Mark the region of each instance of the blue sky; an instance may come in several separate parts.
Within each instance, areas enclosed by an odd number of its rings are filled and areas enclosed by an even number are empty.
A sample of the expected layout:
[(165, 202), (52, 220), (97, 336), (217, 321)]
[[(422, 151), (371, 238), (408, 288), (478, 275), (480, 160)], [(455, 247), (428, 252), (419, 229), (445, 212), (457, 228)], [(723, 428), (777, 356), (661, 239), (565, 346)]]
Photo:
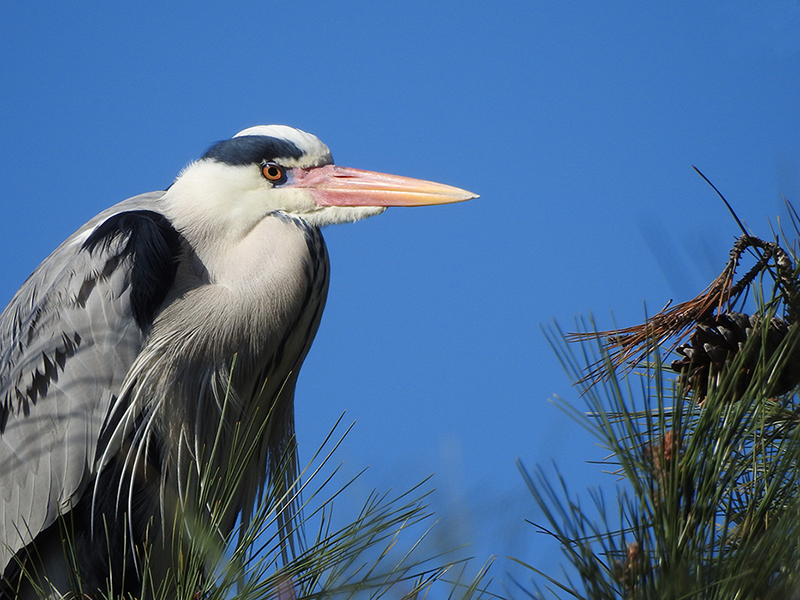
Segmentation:
[[(473, 541), (476, 558), (510, 554), (550, 569), (554, 556), (525, 520), (538, 517), (514, 464), (517, 456), (530, 465), (555, 461), (576, 490), (593, 483), (614, 484), (586, 461), (603, 457), (589, 436), (548, 402), (554, 394), (579, 402), (540, 329), (554, 320), (568, 329), (577, 315), (595, 314), (601, 326), (640, 322), (645, 304), (651, 309), (695, 295), (721, 270), (738, 229), (714, 193), (691, 168), (695, 164), (716, 184), (755, 233), (769, 236), (769, 220), (783, 213), (782, 196), (798, 201), (800, 178), (800, 2), (784, 0), (756, 2), (341, 2), (188, 3), (4, 3), (0, 11), (0, 199), (0, 296), (4, 304), (36, 265), (63, 239), (100, 210), (131, 195), (164, 187), (211, 144), (253, 124), (284, 123), (315, 133), (330, 146), (338, 164), (441, 181), (480, 193), (482, 198), (461, 205), (392, 210), (372, 220), (326, 230), (332, 265), (332, 286), (320, 331), (301, 375), (296, 402), (298, 439), (308, 457), (343, 411), (357, 424), (338, 455), (352, 474), (370, 464), (358, 490), (401, 488), (436, 472), (434, 504), (453, 539)], [(502, 558), (492, 569), (500, 581), (508, 565)]]

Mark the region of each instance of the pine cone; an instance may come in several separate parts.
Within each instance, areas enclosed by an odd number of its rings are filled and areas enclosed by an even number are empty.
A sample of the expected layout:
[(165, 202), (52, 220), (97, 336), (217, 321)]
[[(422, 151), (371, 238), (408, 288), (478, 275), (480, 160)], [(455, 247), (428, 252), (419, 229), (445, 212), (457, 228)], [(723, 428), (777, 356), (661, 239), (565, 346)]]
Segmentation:
[[(707, 395), (709, 380), (718, 384), (720, 375), (731, 366), (735, 357), (744, 350), (747, 341), (755, 332), (759, 337), (763, 335), (758, 316), (739, 313), (729, 313), (713, 317), (698, 323), (687, 344), (677, 346), (676, 352), (684, 358), (672, 361), (671, 368), (680, 373), (688, 390), (694, 390), (698, 402), (702, 402)], [(751, 381), (753, 370), (761, 359), (761, 342), (753, 342), (748, 347), (748, 354), (740, 365), (741, 372), (736, 381), (733, 398), (739, 400)], [(800, 365), (796, 360), (784, 361), (784, 368), (773, 380), (770, 396), (776, 396), (788, 392), (800, 382)], [(790, 330), (788, 324), (780, 318), (772, 317), (766, 336), (765, 359), (770, 359)]]

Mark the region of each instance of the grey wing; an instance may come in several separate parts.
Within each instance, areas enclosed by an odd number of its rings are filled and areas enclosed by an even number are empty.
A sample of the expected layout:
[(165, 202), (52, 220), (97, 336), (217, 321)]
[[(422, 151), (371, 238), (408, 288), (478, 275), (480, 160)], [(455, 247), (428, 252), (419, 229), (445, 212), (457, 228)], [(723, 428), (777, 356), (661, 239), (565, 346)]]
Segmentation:
[[(157, 210), (161, 192), (134, 197), (98, 215), (56, 249), (33, 273), (0, 316), (0, 574), (14, 554), (75, 505), (91, 481), (103, 450), (100, 440), (113, 400), (145, 340), (147, 310), (156, 311), (151, 305), (162, 302), (164, 295), (137, 300), (137, 261), (153, 241), (148, 236), (167, 232), (169, 256), (148, 256), (146, 263), (157, 260), (176, 262), (176, 234)], [(153, 231), (152, 221), (164, 220)]]

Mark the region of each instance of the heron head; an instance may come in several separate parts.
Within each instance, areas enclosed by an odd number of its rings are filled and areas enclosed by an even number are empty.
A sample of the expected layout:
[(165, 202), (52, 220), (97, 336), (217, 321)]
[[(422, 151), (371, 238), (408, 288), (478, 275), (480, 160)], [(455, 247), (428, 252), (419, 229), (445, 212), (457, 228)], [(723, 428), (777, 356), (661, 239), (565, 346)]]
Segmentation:
[(246, 229), (250, 221), (257, 221), (272, 213), (280, 213), (304, 219), (309, 223), (320, 227), (332, 224), (354, 221), (381, 213), (389, 206), (417, 206), (450, 203), (472, 199), (478, 196), (465, 190), (438, 183), (334, 165), (330, 149), (315, 136), (289, 126), (269, 125), (245, 129), (230, 139), (216, 143), (197, 161), (185, 169), (168, 192), (168, 197), (191, 204), (193, 215), (204, 214), (207, 218), (229, 220)]

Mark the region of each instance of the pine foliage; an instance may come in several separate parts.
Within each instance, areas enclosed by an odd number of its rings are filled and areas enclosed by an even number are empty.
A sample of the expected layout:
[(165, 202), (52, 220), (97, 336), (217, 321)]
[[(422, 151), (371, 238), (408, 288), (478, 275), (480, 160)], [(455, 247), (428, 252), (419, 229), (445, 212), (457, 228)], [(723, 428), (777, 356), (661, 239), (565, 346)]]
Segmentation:
[[(800, 599), (800, 400), (794, 392), (800, 380), (797, 241), (800, 237), (798, 214), (790, 207), (790, 237), (780, 230), (771, 243), (746, 234), (739, 239), (722, 274), (697, 298), (660, 312), (640, 326), (612, 332), (597, 332), (591, 322), (581, 324), (585, 333), (567, 336), (557, 329), (549, 333), (551, 343), (582, 394), (588, 409), (586, 414), (561, 403), (594, 434), (608, 453), (607, 468), (617, 477), (616, 498), (608, 503), (601, 492), (592, 492), (589, 508), (569, 492), (562, 477), (549, 478), (543, 469), (520, 469), (547, 522), (536, 525), (559, 541), (569, 566), (559, 578), (536, 571), (545, 578), (544, 588), (556, 596), (595, 599)], [(733, 279), (743, 255), (755, 263), (737, 283)], [(542, 597), (546, 591), (537, 587), (534, 594)]]
[[(344, 493), (359, 477), (342, 483), (332, 460), (347, 431), (336, 440), (336, 427), (306, 468), (287, 487), (278, 475), (267, 485), (252, 512), (252, 518), (227, 537), (221, 537), (216, 516), (223, 513), (237, 482), (235, 465), (247, 448), (234, 447), (231, 468), (224, 473), (201, 472), (201, 494), (194, 506), (186, 503), (181, 524), (172, 534), (182, 552), (159, 583), (147, 574), (163, 571), (163, 566), (141, 558), (137, 568), (144, 576), (141, 590), (121, 594), (112, 580), (99, 596), (92, 591), (81, 591), (81, 581), (74, 582), (80, 597), (114, 600), (251, 600), (374, 599), (415, 600), (432, 595), (453, 600), (475, 600), (486, 597), (488, 561), (472, 578), (466, 575), (466, 562), (423, 542), (434, 525), (427, 501), (426, 481), (403, 493), (371, 491), (354, 517), (334, 516), (334, 506), (346, 506), (341, 512), (351, 513), (352, 501), (343, 499)], [(23, 575), (40, 598), (55, 598), (48, 582), (23, 564)], [(62, 530), (65, 556), (74, 555), (70, 533)], [(283, 457), (286, 465), (294, 464), (294, 454)], [(303, 542), (290, 549), (291, 539)]]

